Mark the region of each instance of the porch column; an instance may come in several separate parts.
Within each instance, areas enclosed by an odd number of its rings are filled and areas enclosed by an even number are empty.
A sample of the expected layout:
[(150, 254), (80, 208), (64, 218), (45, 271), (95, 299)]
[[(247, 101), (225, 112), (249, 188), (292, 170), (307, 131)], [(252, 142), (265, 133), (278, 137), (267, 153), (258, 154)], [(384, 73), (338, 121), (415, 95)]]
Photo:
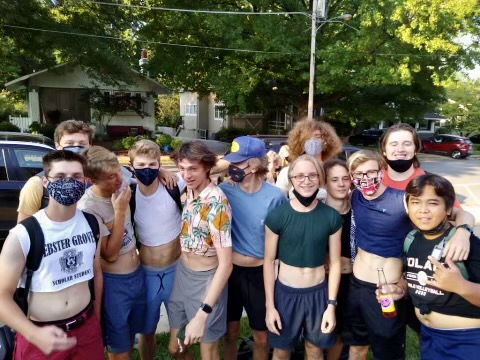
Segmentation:
[(33, 86), (28, 88), (28, 114), (30, 118), (33, 122), (41, 122), (40, 114), (39, 93), (39, 87), (35, 86)]

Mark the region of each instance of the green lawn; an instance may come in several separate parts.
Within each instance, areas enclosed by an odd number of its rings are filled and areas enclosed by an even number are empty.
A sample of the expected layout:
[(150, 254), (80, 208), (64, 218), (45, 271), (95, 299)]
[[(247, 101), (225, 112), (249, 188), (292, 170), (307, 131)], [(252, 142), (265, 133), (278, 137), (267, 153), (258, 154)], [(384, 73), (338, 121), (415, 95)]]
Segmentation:
[[(415, 360), (420, 359), (418, 348), (418, 337), (409, 328), (407, 331), (406, 360)], [(168, 352), (168, 348), (169, 336), (167, 333), (157, 334), (157, 354), (155, 358), (157, 360), (168, 360), (172, 358)], [(246, 337), (252, 335), (248, 326), (248, 320), (242, 317), (241, 336)], [(190, 349), (195, 359), (200, 359), (199, 350), (199, 345), (192, 345)], [(135, 349), (132, 355), (132, 360), (141, 360), (137, 350)], [(223, 357), (222, 346), (220, 344), (220, 353), (222, 359)], [(374, 359), (369, 352), (369, 354), (368, 359)]]

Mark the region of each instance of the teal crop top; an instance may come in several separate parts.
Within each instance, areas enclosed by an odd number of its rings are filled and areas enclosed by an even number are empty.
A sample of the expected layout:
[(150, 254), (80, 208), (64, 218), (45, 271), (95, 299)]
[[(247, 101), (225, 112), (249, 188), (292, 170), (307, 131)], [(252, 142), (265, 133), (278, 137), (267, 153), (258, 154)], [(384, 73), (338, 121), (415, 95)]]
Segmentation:
[(290, 201), (272, 210), (265, 220), (265, 225), (273, 232), (279, 236), (277, 253), (278, 259), (286, 264), (297, 267), (317, 267), (324, 264), (326, 255), (329, 236), (335, 233), (341, 228), (343, 221), (341, 215), (334, 209), (320, 202), (317, 205), (314, 209), (308, 212), (298, 212), (291, 207)]

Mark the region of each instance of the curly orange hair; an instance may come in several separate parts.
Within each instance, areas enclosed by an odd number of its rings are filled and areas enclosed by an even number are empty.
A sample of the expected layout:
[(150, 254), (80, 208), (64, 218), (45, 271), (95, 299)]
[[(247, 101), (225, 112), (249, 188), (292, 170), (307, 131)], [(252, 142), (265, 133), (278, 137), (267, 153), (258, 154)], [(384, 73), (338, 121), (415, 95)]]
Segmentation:
[(330, 124), (322, 121), (310, 120), (302, 120), (297, 122), (288, 135), (289, 155), (289, 160), (292, 161), (296, 158), (305, 153), (304, 148), (305, 141), (311, 138), (314, 131), (320, 130), (323, 141), (322, 162), (324, 162), (341, 152), (342, 148), (342, 143), (335, 130)]

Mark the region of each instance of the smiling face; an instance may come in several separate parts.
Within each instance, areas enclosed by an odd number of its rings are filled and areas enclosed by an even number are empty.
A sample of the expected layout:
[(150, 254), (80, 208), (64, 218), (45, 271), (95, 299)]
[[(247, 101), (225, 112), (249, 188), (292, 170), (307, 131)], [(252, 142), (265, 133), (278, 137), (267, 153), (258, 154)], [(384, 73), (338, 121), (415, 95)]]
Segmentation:
[(404, 130), (399, 130), (391, 133), (386, 141), (385, 145), (385, 149), (383, 155), (389, 160), (408, 160), (412, 159), (415, 155), (417, 150), (415, 147), (413, 136), (411, 132)]
[(451, 211), (451, 209), (447, 209), (445, 201), (441, 196), (437, 195), (434, 187), (430, 185), (426, 185), (420, 195), (416, 196), (410, 195), (407, 202), (408, 215), (413, 224), (422, 231), (432, 230), (444, 221)]
[(197, 193), (201, 192), (210, 182), (209, 175), (210, 168), (206, 168), (201, 162), (194, 161), (184, 158), (178, 162), (179, 171), (182, 177), (186, 183), (187, 189), (192, 190)]
[(301, 160), (294, 164), (294, 168), (291, 169), (290, 175), (290, 179), (295, 190), (302, 196), (307, 197), (313, 195), (320, 185), (320, 178), (317, 170), (315, 166), (311, 161), (305, 160)]
[(349, 174), (347, 170), (344, 166), (339, 165), (335, 165), (326, 172), (326, 188), (328, 195), (334, 199), (343, 200), (349, 196), (349, 192), (351, 185), (351, 179)]

